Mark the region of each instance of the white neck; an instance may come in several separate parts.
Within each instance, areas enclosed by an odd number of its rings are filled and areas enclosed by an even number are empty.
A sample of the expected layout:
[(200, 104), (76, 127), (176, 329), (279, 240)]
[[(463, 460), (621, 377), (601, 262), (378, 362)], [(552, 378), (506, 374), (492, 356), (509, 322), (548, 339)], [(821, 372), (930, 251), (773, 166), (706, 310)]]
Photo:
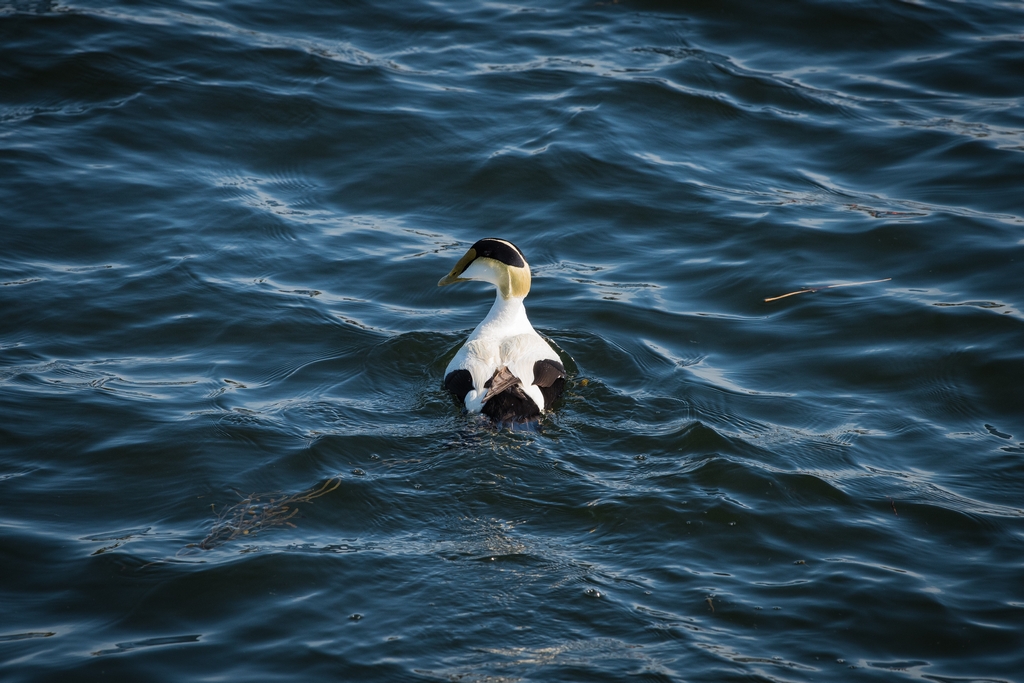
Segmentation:
[(524, 304), (524, 297), (511, 297), (507, 299), (503, 298), (499, 290), (496, 294), (495, 301), (487, 315), (478, 325), (471, 336), (471, 338), (483, 336), (503, 336), (508, 329), (532, 330)]

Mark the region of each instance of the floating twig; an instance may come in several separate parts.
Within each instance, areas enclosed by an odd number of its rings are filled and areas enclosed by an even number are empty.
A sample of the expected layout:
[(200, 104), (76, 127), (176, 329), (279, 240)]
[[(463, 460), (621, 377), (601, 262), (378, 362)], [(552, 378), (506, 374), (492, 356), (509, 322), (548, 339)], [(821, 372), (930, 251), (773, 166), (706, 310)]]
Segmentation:
[(240, 536), (250, 535), (271, 527), (284, 526), (296, 527), (290, 520), (300, 511), (294, 505), (298, 503), (307, 503), (337, 489), (341, 482), (340, 478), (332, 478), (317, 486), (302, 492), (277, 498), (269, 498), (265, 503), (262, 499), (278, 494), (252, 494), (245, 496), (236, 491), (243, 500), (221, 511), (208, 535), (200, 543), (187, 545), (186, 547), (208, 550), (234, 540)]
[(845, 283), (825, 286), (812, 288), (807, 288), (773, 297), (765, 298), (764, 302), (770, 302), (793, 296), (799, 294), (816, 292), (827, 289), (866, 285), (890, 281), (892, 277), (884, 279), (869, 281), (850, 283)]
[(894, 502), (892, 498), (887, 496), (889, 500), (891, 507), (892, 510), (897, 517), (898, 513)]

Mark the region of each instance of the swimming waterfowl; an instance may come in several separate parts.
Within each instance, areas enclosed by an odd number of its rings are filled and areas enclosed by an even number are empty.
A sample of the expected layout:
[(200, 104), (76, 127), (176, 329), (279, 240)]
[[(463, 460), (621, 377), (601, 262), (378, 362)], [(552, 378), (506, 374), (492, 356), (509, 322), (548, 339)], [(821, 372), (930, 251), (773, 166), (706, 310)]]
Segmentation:
[(438, 281), (438, 287), (473, 280), (488, 282), (496, 287), (496, 299), (488, 314), (477, 326), (446, 368), (444, 386), (471, 413), (483, 413), (499, 423), (522, 422), (536, 418), (553, 404), (563, 390), (566, 372), (553, 348), (534, 329), (528, 319), (523, 301), (529, 292), (531, 283), (530, 268), (520, 249), (506, 239), (485, 238), (476, 242), (457, 263), (450, 273)]

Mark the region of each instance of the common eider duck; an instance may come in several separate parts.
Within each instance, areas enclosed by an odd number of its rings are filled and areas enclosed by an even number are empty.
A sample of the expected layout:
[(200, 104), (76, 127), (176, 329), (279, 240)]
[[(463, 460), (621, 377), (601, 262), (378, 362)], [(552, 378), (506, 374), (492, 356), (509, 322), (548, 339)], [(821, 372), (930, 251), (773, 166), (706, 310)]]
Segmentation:
[(563, 364), (551, 346), (537, 333), (529, 322), (523, 302), (530, 290), (531, 280), (530, 268), (520, 249), (507, 240), (487, 238), (476, 242), (457, 263), (450, 273), (438, 281), (438, 287), (473, 280), (492, 283), (497, 289), (495, 301), (488, 314), (477, 326), (446, 368), (444, 386), (469, 413), (484, 413), (497, 423), (520, 423), (532, 420), (551, 407), (563, 390), (566, 375)]

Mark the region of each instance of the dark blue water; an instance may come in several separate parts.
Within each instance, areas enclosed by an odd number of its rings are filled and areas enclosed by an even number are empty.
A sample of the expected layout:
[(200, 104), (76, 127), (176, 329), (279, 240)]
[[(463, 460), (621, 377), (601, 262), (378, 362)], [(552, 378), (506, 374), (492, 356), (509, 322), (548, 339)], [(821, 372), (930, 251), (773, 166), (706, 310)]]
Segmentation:
[[(62, 2), (0, 0), (0, 680), (333, 681), (1024, 681), (1024, 5), (1018, 2), (534, 2)], [(559, 349), (571, 377), (564, 400), (532, 431), (498, 431), (459, 410), (441, 388), (443, 368), (492, 301), (486, 286), (435, 287), (471, 243), (487, 235), (515, 241), (533, 265), (530, 319)]]

